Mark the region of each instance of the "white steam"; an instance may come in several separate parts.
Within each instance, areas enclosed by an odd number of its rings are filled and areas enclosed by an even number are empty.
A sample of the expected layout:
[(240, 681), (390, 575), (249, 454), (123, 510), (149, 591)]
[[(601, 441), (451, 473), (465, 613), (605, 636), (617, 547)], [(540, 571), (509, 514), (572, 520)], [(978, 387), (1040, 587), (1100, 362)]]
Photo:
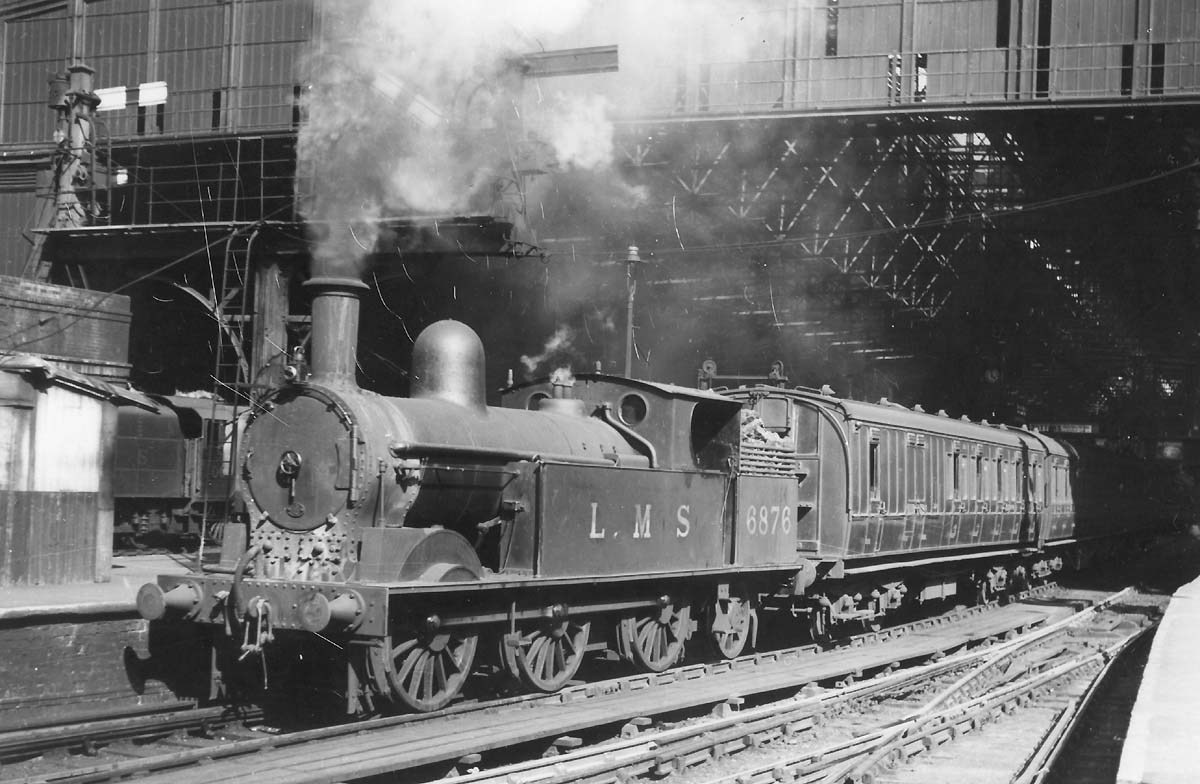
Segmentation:
[[(321, 37), (306, 68), (305, 113), (298, 141), (299, 182), (310, 184), (311, 192), (297, 194), (303, 214), (320, 239), (324, 225), (327, 245), (316, 252), (330, 258), (352, 251), (337, 225), (354, 227), (353, 238), (364, 250), (375, 247), (375, 221), (390, 216), (465, 214), (513, 215), (496, 184), (532, 171), (576, 169), (608, 175), (614, 159), (613, 118), (657, 115), (696, 97), (683, 88), (694, 83), (701, 63), (713, 64), (713, 101), (733, 87), (721, 64), (736, 61), (771, 61), (782, 56), (782, 30), (797, 23), (795, 5), (781, 0), (752, 0), (734, 5), (718, 0), (604, 0), (508, 0), (317, 0)], [(536, 78), (522, 73), (519, 56), (527, 53), (617, 44), (621, 70), (611, 73)], [(535, 140), (547, 149), (529, 164), (528, 149)]]
[(610, 101), (603, 95), (575, 95), (556, 91), (546, 102), (546, 108), (533, 116), (542, 118), (536, 133), (555, 151), (558, 166), (590, 170), (603, 169), (611, 165), (614, 157), (613, 142), (613, 124), (610, 118)]
[[(386, 215), (489, 213), (494, 206), (496, 180), (512, 174), (518, 153), (530, 133), (521, 117), (523, 83), (513, 63), (519, 54), (544, 48), (540, 42), (580, 22), (587, 4), (561, 0), (517, 0), (501, 3), (478, 0), (318, 0), (322, 27), (321, 44), (307, 66), (309, 84), (304, 97), (305, 116), (298, 144), (299, 166), (313, 192), (299, 194), (301, 207), (310, 224), (355, 224), (360, 246), (373, 247), (375, 236), (369, 224)], [(553, 146), (561, 165), (602, 166), (612, 161), (612, 135), (601, 98), (572, 96), (545, 101), (539, 109), (547, 124), (538, 130), (542, 141)]]
[(527, 373), (531, 374), (553, 356), (569, 351), (573, 341), (573, 332), (568, 326), (561, 326), (556, 331), (546, 342), (541, 353), (534, 355), (522, 355), (520, 359), (525, 368)]

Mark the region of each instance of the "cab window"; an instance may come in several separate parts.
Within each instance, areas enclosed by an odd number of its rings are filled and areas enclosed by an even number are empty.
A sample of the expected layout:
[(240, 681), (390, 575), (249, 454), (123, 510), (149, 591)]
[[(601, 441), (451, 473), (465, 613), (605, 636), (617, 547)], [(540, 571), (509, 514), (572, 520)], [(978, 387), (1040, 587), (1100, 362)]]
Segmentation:
[(764, 427), (782, 438), (790, 437), (791, 433), (790, 401), (780, 398), (764, 398), (758, 402), (757, 411)]

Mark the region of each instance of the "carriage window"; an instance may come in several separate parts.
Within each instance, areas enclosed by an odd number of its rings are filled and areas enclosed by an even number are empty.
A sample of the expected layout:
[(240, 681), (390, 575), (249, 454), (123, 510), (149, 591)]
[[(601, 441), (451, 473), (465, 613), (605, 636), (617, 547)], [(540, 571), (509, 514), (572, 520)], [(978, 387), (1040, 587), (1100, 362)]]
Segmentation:
[(953, 498), (957, 499), (961, 497), (960, 470), (960, 463), (958, 454), (953, 454), (949, 456), (951, 464)]
[(879, 441), (872, 441), (869, 446), (869, 488), (870, 496), (873, 500), (879, 498)]
[(974, 497), (981, 500), (985, 495), (985, 489), (983, 477), (983, 460), (982, 456), (976, 456), (975, 461), (975, 474)]

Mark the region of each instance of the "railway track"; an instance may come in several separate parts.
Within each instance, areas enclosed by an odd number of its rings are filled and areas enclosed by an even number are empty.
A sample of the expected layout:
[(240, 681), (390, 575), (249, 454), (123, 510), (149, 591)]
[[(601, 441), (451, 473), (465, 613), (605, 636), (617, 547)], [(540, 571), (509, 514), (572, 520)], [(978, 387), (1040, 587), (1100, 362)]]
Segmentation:
[(1130, 594), (1128, 589), (1083, 612), (998, 645), (961, 652), (935, 662), (827, 691), (808, 689), (793, 698), (748, 710), (726, 709), (687, 726), (638, 735), (550, 759), (528, 761), (455, 779), (461, 784), (552, 784), (569, 781), (612, 782), (675, 774), (685, 782), (744, 784), (797, 781), (830, 784), (930, 784), (934, 782), (1042, 782), (1113, 661), (1150, 626), (1149, 615), (1138, 611), (1106, 609)]
[(220, 734), (180, 730), (138, 745), (107, 745), (102, 738), (91, 741), (92, 756), (72, 755), (52, 770), (6, 766), (0, 773), (3, 782), (91, 782), (137, 777), (142, 781), (213, 782), (225, 780), (340, 781), (402, 770), (432, 778), (485, 760), (492, 765), (508, 760), (513, 753), (536, 756), (544, 752), (557, 753), (622, 734), (636, 741), (655, 721), (705, 713), (715, 705), (719, 712), (734, 712), (745, 703), (817, 688), (816, 683), (845, 683), (912, 664), (942, 658), (951, 652), (1044, 625), (1072, 611), (1044, 592), (1027, 603), (959, 609), (950, 614), (854, 637), (831, 649), (806, 646), (750, 656), (728, 662), (685, 666), (657, 675), (639, 675), (570, 687), (555, 695), (534, 695), (459, 705), (437, 714), (391, 717), (345, 725), (278, 734), (260, 732), (221, 739)]
[(106, 717), (0, 732), (0, 778), (10, 778), (10, 773), (23, 771), (36, 775), (37, 768), (45, 768), (53, 775), (72, 755), (77, 760), (88, 760), (99, 756), (102, 751), (110, 756), (123, 754), (121, 744), (145, 744), (153, 739), (195, 737), (214, 738), (245, 733), (262, 719), (262, 711), (256, 708), (234, 709), (221, 706), (199, 708), (190, 703), (180, 703), (115, 712)]

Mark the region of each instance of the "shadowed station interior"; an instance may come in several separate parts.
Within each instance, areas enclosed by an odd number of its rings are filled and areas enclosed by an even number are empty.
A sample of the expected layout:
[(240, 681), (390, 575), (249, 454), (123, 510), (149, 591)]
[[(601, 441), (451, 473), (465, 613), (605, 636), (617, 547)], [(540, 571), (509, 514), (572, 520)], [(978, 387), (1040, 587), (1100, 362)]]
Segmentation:
[[(1050, 582), (1141, 580), (1172, 541), (1185, 553), (1200, 530), (1200, 280), (1197, 276), (1200, 12), (1179, 0), (756, 0), (744, 2), (386, 3), (373, 0), (229, 0), (223, 3), (34, 2), (0, 2), (5, 39), (0, 121), (0, 434), (0, 544), (0, 631), (59, 683), (6, 683), (0, 734), (30, 709), (50, 721), (119, 704), (253, 705), (340, 720), (455, 709), (500, 695), (552, 694), (613, 672), (662, 673), (688, 663), (726, 661), (782, 645), (842, 646), (851, 636), (959, 605), (1007, 603)], [(71, 646), (92, 634), (105, 642), (88, 653)]]

